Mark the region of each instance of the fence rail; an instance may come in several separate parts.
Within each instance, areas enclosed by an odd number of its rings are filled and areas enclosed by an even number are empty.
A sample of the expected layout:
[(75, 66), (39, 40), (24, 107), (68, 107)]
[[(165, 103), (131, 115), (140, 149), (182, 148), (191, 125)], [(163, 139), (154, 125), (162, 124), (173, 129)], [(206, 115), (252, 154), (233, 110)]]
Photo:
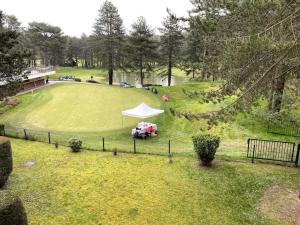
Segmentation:
[(169, 156), (180, 153), (190, 153), (192, 146), (188, 147), (187, 148), (187, 144), (176, 140), (163, 139), (155, 138), (145, 140), (139, 139), (134, 139), (129, 136), (126, 138), (122, 137), (121, 139), (118, 137), (101, 136), (100, 134), (91, 134), (83, 135), (72, 133), (58, 132), (54, 132), (37, 130), (22, 128), (18, 128), (7, 125), (0, 130), (0, 135), (28, 140), (41, 142), (51, 144), (57, 143), (62, 146), (69, 146), (68, 140), (72, 138), (77, 138), (83, 141), (82, 145), (83, 149), (98, 151), (115, 151), (127, 153), (159, 155), (164, 156)]
[(268, 122), (268, 124), (267, 131), (270, 133), (283, 135), (296, 137), (300, 137), (300, 124), (294, 121), (290, 121), (274, 120), (270, 119)]
[(254, 159), (268, 160), (284, 162), (293, 163), (297, 166), (298, 166), (299, 157), (300, 149), (300, 144), (296, 145), (296, 143), (292, 142), (275, 141), (271, 140), (252, 139), (248, 139), (248, 144), (247, 157), (252, 159), (252, 164), (254, 161)]

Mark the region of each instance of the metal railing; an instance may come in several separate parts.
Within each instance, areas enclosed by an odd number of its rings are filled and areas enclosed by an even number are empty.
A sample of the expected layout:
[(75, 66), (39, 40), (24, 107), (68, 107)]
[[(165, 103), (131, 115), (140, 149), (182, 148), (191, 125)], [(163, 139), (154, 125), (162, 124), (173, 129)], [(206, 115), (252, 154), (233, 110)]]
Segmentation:
[(268, 122), (268, 126), (267, 129), (268, 133), (278, 134), (283, 135), (295, 137), (300, 137), (300, 124), (294, 121), (290, 121), (274, 120), (270, 119)]
[(109, 151), (113, 152), (116, 151), (122, 153), (127, 153), (142, 154), (153, 155), (168, 156), (181, 154), (182, 155), (191, 154), (191, 150), (192, 146), (188, 147), (186, 143), (182, 143), (182, 141), (174, 139), (171, 140), (167, 139), (160, 140), (159, 138), (150, 138), (146, 140), (138, 139), (133, 139), (131, 136), (119, 138), (118, 136), (103, 136), (100, 134), (81, 134), (64, 132), (54, 131), (46, 131), (22, 128), (14, 127), (7, 125), (5, 125), (2, 130), (0, 128), (0, 135), (8, 137), (17, 138), (21, 139), (41, 142), (49, 144), (57, 144), (61, 146), (69, 147), (69, 140), (72, 138), (79, 138), (82, 142), (82, 148), (87, 150), (100, 151)]
[(248, 144), (247, 157), (252, 159), (252, 163), (254, 163), (254, 159), (268, 160), (275, 161), (291, 163), (294, 163), (296, 167), (298, 165), (300, 149), (300, 144), (297, 145), (296, 143), (292, 142), (286, 142), (269, 140), (253, 139), (248, 139)]

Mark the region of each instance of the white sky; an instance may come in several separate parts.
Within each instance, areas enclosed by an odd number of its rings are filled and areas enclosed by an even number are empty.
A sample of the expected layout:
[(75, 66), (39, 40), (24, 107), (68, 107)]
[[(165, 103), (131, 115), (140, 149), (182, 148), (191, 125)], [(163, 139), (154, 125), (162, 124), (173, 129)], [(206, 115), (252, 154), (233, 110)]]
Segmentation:
[[(92, 28), (98, 13), (99, 8), (103, 4), (104, 0), (0, 0), (0, 9), (4, 11), (7, 14), (14, 15), (22, 22), (22, 26), (27, 26), (28, 22), (36, 21), (37, 22), (45, 22), (60, 27), (67, 35), (80, 37), (82, 33), (91, 34)], [(192, 6), (189, 0), (111, 0), (118, 9), (126, 29), (130, 29), (132, 24), (138, 16), (144, 16), (153, 29), (161, 26), (162, 19), (167, 15), (166, 10), (167, 7), (179, 16), (185, 16)]]

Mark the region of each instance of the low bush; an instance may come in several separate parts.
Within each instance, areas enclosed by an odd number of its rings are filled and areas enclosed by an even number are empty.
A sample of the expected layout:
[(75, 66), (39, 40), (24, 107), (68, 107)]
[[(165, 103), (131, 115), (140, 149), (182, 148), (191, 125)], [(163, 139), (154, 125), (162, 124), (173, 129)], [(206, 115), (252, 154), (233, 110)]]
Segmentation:
[(79, 82), (83, 81), (79, 78), (74, 78), (74, 81)]
[(4, 186), (4, 185), (8, 179), (9, 176), (12, 171), (13, 167), (12, 153), (11, 146), (9, 139), (5, 138), (0, 138), (0, 188)]
[(96, 83), (98, 84), (101, 83), (95, 80), (88, 80), (85, 82), (92, 83)]
[(198, 157), (201, 161), (204, 166), (210, 166), (212, 161), (214, 160), (215, 154), (219, 146), (220, 142), (220, 137), (213, 135), (208, 134), (204, 135), (199, 135), (195, 136), (191, 139), (193, 139), (194, 148), (196, 152)]
[(21, 200), (18, 196), (8, 191), (0, 191), (0, 224), (3, 225), (26, 225), (28, 224), (25, 210)]
[(69, 145), (73, 153), (74, 152), (80, 152), (82, 145), (82, 141), (79, 139), (75, 138), (71, 138), (69, 141)]

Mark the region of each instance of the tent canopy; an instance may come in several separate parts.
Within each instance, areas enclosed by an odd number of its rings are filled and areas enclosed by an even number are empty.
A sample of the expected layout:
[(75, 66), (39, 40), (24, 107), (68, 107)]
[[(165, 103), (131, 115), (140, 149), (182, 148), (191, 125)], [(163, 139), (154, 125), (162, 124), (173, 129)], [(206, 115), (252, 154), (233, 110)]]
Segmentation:
[(138, 118), (144, 119), (156, 116), (157, 115), (164, 113), (164, 110), (156, 109), (152, 108), (146, 104), (144, 103), (141, 104), (135, 108), (124, 111), (122, 111), (122, 115), (125, 116), (133, 117)]

